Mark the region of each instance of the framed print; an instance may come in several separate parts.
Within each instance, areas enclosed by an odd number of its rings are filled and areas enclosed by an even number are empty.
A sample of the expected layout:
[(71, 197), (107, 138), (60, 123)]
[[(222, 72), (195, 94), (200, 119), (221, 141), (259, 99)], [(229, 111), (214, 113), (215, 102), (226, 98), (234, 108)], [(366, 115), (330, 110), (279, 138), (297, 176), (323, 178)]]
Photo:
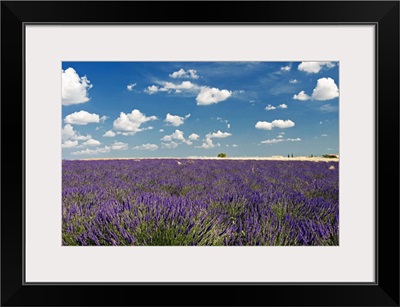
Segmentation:
[[(399, 5), (398, 1), (198, 2), (20, 2), (2, 1), (2, 106), (1, 305), (10, 306), (232, 305), (249, 306), (399, 306), (399, 151)], [(179, 12), (192, 12), (188, 18)]]

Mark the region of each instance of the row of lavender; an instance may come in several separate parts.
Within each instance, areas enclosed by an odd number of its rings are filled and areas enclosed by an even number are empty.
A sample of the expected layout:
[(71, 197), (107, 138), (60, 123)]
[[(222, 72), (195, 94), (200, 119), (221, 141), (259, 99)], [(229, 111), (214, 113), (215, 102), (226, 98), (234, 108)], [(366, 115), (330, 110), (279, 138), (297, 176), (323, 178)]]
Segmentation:
[(62, 245), (167, 245), (171, 246), (210, 245), (280, 245), (339, 245), (338, 162), (234, 160), (141, 159), (129, 160), (63, 161), (62, 196)]

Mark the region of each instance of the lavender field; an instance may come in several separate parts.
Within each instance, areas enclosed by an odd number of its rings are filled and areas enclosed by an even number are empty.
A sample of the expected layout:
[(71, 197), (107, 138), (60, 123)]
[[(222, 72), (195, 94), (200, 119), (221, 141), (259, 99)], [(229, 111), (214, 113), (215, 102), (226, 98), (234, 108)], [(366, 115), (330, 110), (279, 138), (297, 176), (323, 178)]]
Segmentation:
[(132, 160), (93, 160), (89, 161), (67, 160), (62, 161), (62, 245), (82, 245), (189, 246), (193, 245), (220, 246), (306, 246), (339, 245), (339, 166), (337, 162), (241, 160), (152, 159)]

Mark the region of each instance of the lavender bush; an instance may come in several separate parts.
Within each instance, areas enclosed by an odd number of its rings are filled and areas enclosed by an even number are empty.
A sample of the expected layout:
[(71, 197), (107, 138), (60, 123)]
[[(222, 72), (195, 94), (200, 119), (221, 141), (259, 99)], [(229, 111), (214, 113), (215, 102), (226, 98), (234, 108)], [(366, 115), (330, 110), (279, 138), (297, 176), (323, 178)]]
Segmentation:
[(160, 245), (176, 246), (209, 245), (252, 246), (263, 245), (285, 246), (339, 245), (338, 162), (242, 160), (150, 159), (134, 160), (62, 161), (62, 245)]

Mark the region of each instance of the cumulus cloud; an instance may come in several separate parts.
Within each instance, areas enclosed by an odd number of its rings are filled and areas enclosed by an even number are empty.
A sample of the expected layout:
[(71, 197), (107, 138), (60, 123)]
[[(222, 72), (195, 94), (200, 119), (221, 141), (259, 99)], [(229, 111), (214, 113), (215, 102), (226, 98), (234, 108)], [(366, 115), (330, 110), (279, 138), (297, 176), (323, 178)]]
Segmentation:
[(271, 130), (276, 127), (277, 128), (282, 128), (280, 129), (289, 128), (295, 126), (295, 124), (293, 121), (289, 120), (282, 120), (278, 119), (280, 120), (275, 120), (271, 122), (262, 121), (258, 121), (255, 126), (255, 128), (265, 130)]
[(119, 117), (114, 121), (113, 125), (113, 129), (120, 132), (124, 135), (132, 135), (138, 132), (145, 130), (145, 128), (141, 128), (140, 126), (148, 121), (157, 120), (157, 116), (146, 116), (138, 110), (134, 109), (131, 113), (126, 114), (123, 112), (121, 112)]
[(74, 69), (70, 67), (64, 71), (62, 69), (62, 105), (70, 105), (84, 103), (90, 100), (88, 92), (93, 86), (87, 78), (86, 76), (80, 77)]
[(110, 146), (106, 146), (102, 148), (90, 149), (88, 148), (84, 150), (71, 153), (74, 155), (94, 155), (102, 153), (109, 153), (111, 151), (111, 147)]
[(317, 73), (324, 67), (328, 69), (331, 68), (335, 66), (335, 64), (331, 62), (324, 62), (320, 61), (322, 62), (303, 62), (298, 65), (298, 70), (303, 71), (307, 73)]
[(225, 138), (230, 136), (233, 134), (226, 132), (222, 132), (218, 130), (217, 132), (209, 133), (206, 135), (201, 146), (197, 146), (197, 148), (206, 148), (204, 149), (212, 148), (216, 146), (220, 146), (219, 142), (217, 145), (213, 144), (212, 138)]
[(93, 139), (92, 139), (88, 139), (88, 140), (81, 144), (81, 146), (98, 146), (102, 144), (97, 140)]
[(206, 135), (206, 138), (225, 138), (230, 136), (233, 134), (226, 132), (222, 132), (218, 130), (217, 132), (209, 133)]
[(62, 130), (62, 138), (63, 142), (67, 141), (68, 140), (73, 141), (86, 140), (91, 139), (91, 135), (82, 136), (77, 132), (74, 129), (70, 124), (66, 124)]
[(133, 149), (144, 150), (148, 150), (153, 151), (158, 149), (158, 145), (154, 144), (146, 143), (148, 144), (144, 144), (137, 146), (133, 147)]
[(214, 148), (216, 146), (213, 143), (212, 139), (207, 138), (205, 139), (204, 139), (202, 144), (201, 146), (197, 146), (197, 148), (202, 148), (206, 149), (210, 148)]
[(186, 140), (183, 132), (179, 130), (175, 130), (175, 132), (170, 135), (165, 135), (161, 140), (161, 141), (168, 142), (173, 142), (174, 140), (179, 141), (186, 144), (190, 145), (193, 143), (189, 140)]
[(104, 137), (115, 137), (116, 133), (111, 130), (107, 131), (103, 136)]
[(276, 108), (276, 107), (269, 104), (265, 107), (265, 110), (270, 111), (271, 110), (275, 110)]
[(78, 141), (74, 140), (76, 141), (67, 140), (62, 144), (62, 148), (72, 148), (77, 146), (78, 145)]
[(164, 132), (164, 129), (159, 129), (159, 132)]
[(200, 136), (198, 134), (194, 133), (193, 132), (190, 136), (189, 134), (189, 140), (196, 141), (194, 140), (198, 140)]
[(272, 104), (268, 104), (265, 108), (265, 110), (269, 111), (274, 110), (278, 108), (282, 109), (286, 109), (289, 107), (285, 104), (281, 104), (276, 107), (271, 105)]
[(200, 77), (197, 75), (197, 71), (193, 69), (190, 69), (186, 71), (183, 69), (181, 69), (169, 75), (172, 78), (186, 78), (197, 79)]
[(151, 95), (158, 92), (159, 91), (159, 87), (155, 85), (150, 85), (152, 86), (148, 86), (144, 91), (148, 94)]
[(206, 86), (202, 86), (200, 91), (196, 98), (197, 105), (208, 105), (217, 103), (223, 101), (227, 99), (232, 95), (232, 91), (226, 90), (227, 89), (220, 90), (217, 88), (211, 88)]
[(325, 134), (320, 135), (323, 137), (327, 137), (329, 135)]
[(299, 92), (300, 93), (294, 95), (293, 98), (293, 99), (298, 100), (305, 101), (311, 99), (311, 97), (306, 94), (305, 91), (303, 91)]
[(300, 82), (299, 80), (295, 79), (291, 79), (290, 78), (289, 83), (294, 84), (296, 84)]
[(115, 141), (113, 145), (112, 143), (111, 149), (114, 150), (120, 151), (121, 150), (126, 150), (128, 149), (128, 145), (127, 143), (119, 142)]
[(66, 116), (64, 120), (65, 124), (85, 125), (89, 123), (99, 123), (100, 121), (99, 115), (92, 113), (94, 114), (89, 113), (85, 111), (81, 110), (82, 111), (72, 113), (72, 114)]
[(302, 91), (298, 94), (293, 96), (293, 99), (302, 100), (307, 100), (311, 99), (320, 101), (329, 100), (334, 98), (339, 97), (339, 90), (335, 82), (332, 78), (321, 78), (317, 80), (317, 84), (313, 91), (312, 95), (311, 96), (307, 95), (304, 91)]
[(291, 70), (291, 66), (287, 65), (288, 66), (284, 66), (279, 69), (282, 71), (287, 72)]
[(135, 86), (138, 85), (136, 83), (132, 83), (128, 85), (127, 86), (127, 90), (129, 91), (133, 91)]
[(195, 84), (189, 81), (183, 81), (182, 83), (178, 84), (177, 84), (170, 82), (160, 82), (160, 86), (156, 85), (152, 85), (146, 88), (145, 92), (150, 95), (158, 92), (173, 92), (177, 93), (188, 92), (195, 92), (199, 90), (199, 87)]
[(164, 121), (168, 124), (174, 126), (179, 126), (183, 124), (186, 119), (190, 117), (190, 114), (187, 114), (187, 115), (183, 117), (176, 115), (172, 115), (169, 113), (168, 113)]
[(335, 82), (332, 78), (322, 78), (318, 79), (317, 84), (313, 91), (312, 96), (313, 99), (318, 100), (329, 100), (335, 98), (339, 96), (339, 90)]

